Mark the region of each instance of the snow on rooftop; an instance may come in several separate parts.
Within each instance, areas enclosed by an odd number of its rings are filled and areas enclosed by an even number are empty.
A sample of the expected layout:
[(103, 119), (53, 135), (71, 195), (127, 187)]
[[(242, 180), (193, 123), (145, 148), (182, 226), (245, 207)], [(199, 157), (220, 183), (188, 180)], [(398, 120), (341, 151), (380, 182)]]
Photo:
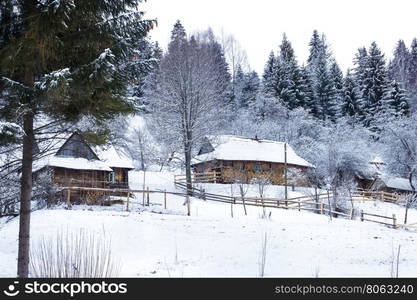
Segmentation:
[(129, 158), (127, 154), (120, 150), (115, 150), (117, 149), (113, 146), (108, 146), (104, 147), (95, 147), (94, 151), (100, 159), (110, 167), (121, 168), (134, 169), (134, 165), (133, 164), (132, 159)]
[(68, 169), (85, 170), (110, 171), (113, 171), (105, 162), (98, 160), (89, 160), (84, 158), (64, 157), (56, 156), (53, 155), (46, 157), (34, 162), (33, 171), (35, 172), (41, 169), (46, 166), (66, 168)]
[(72, 135), (72, 133), (66, 133), (58, 136), (54, 136), (42, 143), (47, 144), (51, 149), (48, 155), (34, 162), (34, 173), (46, 166), (68, 168), (68, 169), (85, 170), (112, 171), (111, 167), (118, 168), (134, 169), (133, 162), (123, 151), (117, 150), (113, 145), (101, 147), (97, 146), (92, 149), (100, 160), (89, 160), (84, 158), (80, 158), (56, 156), (57, 152)]
[(408, 179), (407, 178), (395, 177), (385, 177), (383, 180), (383, 181), (388, 188), (391, 188), (401, 190), (408, 191), (412, 192), (413, 190)]
[[(280, 142), (267, 140), (261, 140), (229, 135), (222, 135), (217, 137), (209, 136), (207, 138), (214, 148), (214, 151), (196, 156), (193, 161), (193, 164), (215, 160), (257, 161), (281, 163), (285, 163), (284, 152), (284, 142)], [(308, 167), (315, 167), (314, 165), (297, 155), (290, 145), (287, 144), (287, 164)]]

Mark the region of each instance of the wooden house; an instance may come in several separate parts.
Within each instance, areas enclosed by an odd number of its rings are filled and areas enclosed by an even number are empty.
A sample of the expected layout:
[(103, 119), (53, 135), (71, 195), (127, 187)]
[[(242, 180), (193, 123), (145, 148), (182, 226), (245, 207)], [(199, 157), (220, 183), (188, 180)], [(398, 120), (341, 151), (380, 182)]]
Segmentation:
[(381, 176), (381, 177), (375, 180), (370, 189), (373, 190), (379, 191), (383, 191), (388, 193), (403, 194), (409, 194), (414, 192), (412, 186), (411, 186), (408, 178), (404, 178), (391, 176)]
[(35, 179), (46, 172), (51, 178), (52, 184), (56, 187), (82, 187), (105, 188), (129, 188), (129, 171), (134, 169), (132, 162), (125, 153), (116, 150), (113, 146), (101, 147), (92, 147), (77, 133), (73, 133), (67, 138), (62, 138), (56, 142), (55, 151), (44, 157), (34, 162), (33, 170)]
[(197, 156), (193, 160), (192, 165), (194, 172), (194, 181), (218, 182), (220, 183), (243, 182), (248, 183), (257, 178), (266, 177), (274, 184), (285, 184), (284, 174), (285, 166), (287, 167), (287, 183), (291, 183), (297, 185), (307, 185), (306, 175), (306, 171), (315, 167), (310, 163), (296, 154), (296, 153), (288, 143), (265, 140), (254, 139), (236, 136), (226, 135), (214, 137), (209, 136), (204, 139)]

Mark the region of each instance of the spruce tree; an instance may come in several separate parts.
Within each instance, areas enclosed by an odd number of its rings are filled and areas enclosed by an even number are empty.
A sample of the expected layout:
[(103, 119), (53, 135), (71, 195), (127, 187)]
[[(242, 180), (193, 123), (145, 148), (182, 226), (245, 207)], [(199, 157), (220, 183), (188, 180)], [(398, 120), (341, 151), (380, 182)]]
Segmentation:
[(354, 64), (353, 75), (357, 85), (358, 85), (360, 92), (362, 92), (364, 85), (364, 81), (366, 74), (368, 62), (368, 53), (366, 47), (361, 47), (363, 48), (359, 48), (357, 52), (353, 61)]
[(413, 103), (413, 105), (416, 105), (417, 101), (417, 39), (413, 39), (411, 46), (409, 62), (407, 74), (407, 85), (410, 96), (410, 103)]
[(333, 120), (336, 118), (337, 110), (337, 104), (334, 102), (335, 98), (335, 92), (331, 76), (329, 71), (328, 62), (324, 52), (318, 57), (317, 57), (313, 74), (313, 93), (317, 108), (317, 115), (314, 116), (325, 121), (327, 119)]
[(276, 96), (276, 91), (277, 81), (276, 74), (277, 60), (273, 51), (272, 50), (265, 65), (263, 74), (262, 79), (263, 90), (265, 94), (272, 96)]
[(332, 115), (333, 119), (337, 119), (340, 115), (340, 111), (342, 103), (344, 96), (343, 78), (343, 74), (339, 66), (335, 60), (332, 60), (329, 71), (331, 80), (332, 82), (333, 96), (332, 101), (331, 100), (333, 106)]
[(313, 86), (312, 77), (307, 67), (303, 65), (300, 69), (300, 74), (298, 88), (299, 86), (298, 92), (297, 90), (298, 94), (297, 98), (300, 99), (300, 106), (304, 108), (308, 111), (313, 115), (317, 115), (318, 114), (313, 92)]
[(346, 116), (360, 118), (362, 113), (361, 100), (360, 92), (354, 77), (350, 70), (348, 70), (343, 82), (343, 97), (341, 105), (340, 112), (342, 116)]
[(311, 39), (309, 43), (309, 56), (307, 60), (308, 67), (309, 66), (311, 66), (315, 64), (317, 59), (322, 53), (325, 49), (323, 49), (323, 41), (319, 34), (317, 30), (314, 30)]
[(280, 56), (281, 68), (282, 72), (277, 74), (279, 84), (278, 89), (279, 94), (280, 98), (283, 102), (289, 109), (293, 109), (301, 105), (302, 99), (300, 98), (299, 91), (301, 82), (300, 73), (297, 61), (291, 44), (284, 33), (282, 42), (280, 46)]
[(367, 59), (366, 62), (366, 67), (364, 71), (363, 77), (362, 92), (362, 96), (366, 118), (365, 119), (365, 125), (369, 125), (371, 121), (381, 108), (381, 102), (383, 98), (385, 91), (387, 87), (387, 71), (383, 54), (374, 41), (369, 48)]
[(135, 106), (125, 95), (125, 87), (129, 79), (124, 68), (126, 62), (133, 54), (136, 42), (145, 37), (155, 22), (143, 20), (143, 13), (137, 10), (141, 0), (109, 1), (104, 0), (90, 1), (78, 0), (70, 1), (36, 0), (18, 1), (0, 0), (0, 7), (9, 7), (0, 11), (1, 36), (0, 45), (0, 103), (0, 120), (15, 123), (23, 129), (24, 133), (21, 141), (22, 151), (20, 217), (18, 260), (18, 277), (28, 277), (30, 218), (32, 187), (32, 164), (35, 152), (33, 148), (37, 131), (35, 120), (44, 118), (53, 123), (76, 122), (85, 117), (98, 124), (102, 124), (118, 115), (131, 112)]
[(256, 100), (256, 96), (258, 92), (260, 84), (260, 80), (258, 74), (253, 71), (245, 74), (239, 66), (236, 75), (236, 86), (235, 90), (236, 94), (236, 105), (238, 109), (245, 108), (245, 109), (251, 106)]
[(338, 108), (335, 97), (335, 88), (330, 71), (330, 53), (328, 52), (328, 48), (324, 34), (320, 37), (317, 31), (315, 30), (309, 44), (310, 48), (310, 54), (308, 60), (307, 68), (311, 77), (313, 96), (312, 104), (309, 105), (315, 109), (310, 112), (316, 117), (324, 120), (326, 119), (335, 120), (337, 116), (337, 112)]
[(407, 93), (406, 92), (397, 81), (393, 80), (390, 85), (386, 89), (383, 101), (384, 101), (383, 108), (390, 112), (396, 116), (408, 116), (410, 112), (408, 101)]
[(407, 86), (408, 71), (408, 67), (410, 59), (410, 53), (408, 49), (403, 40), (399, 40), (394, 51), (394, 57), (390, 62), (388, 67), (388, 71), (390, 80), (394, 80), (398, 83), (402, 84), (405, 89)]

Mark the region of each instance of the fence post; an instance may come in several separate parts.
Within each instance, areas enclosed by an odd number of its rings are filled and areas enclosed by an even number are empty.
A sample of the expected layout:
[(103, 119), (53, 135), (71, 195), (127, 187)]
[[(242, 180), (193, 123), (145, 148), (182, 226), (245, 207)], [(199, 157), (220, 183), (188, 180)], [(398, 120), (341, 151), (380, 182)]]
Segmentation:
[(298, 211), (301, 211), (301, 202), (302, 201), (298, 200)]
[(143, 186), (142, 191), (142, 205), (144, 208), (145, 204), (145, 191)]
[(149, 206), (150, 200), (150, 196), (149, 187), (147, 187), (147, 206)]
[(353, 220), (353, 213), (354, 209), (352, 207), (351, 209), (350, 216), (350, 220)]
[(324, 203), (320, 203), (320, 213), (323, 214), (324, 214)]
[(202, 197), (205, 202), (206, 200), (206, 198), (205, 189), (202, 189)]
[(285, 206), (287, 210), (288, 208), (288, 201), (285, 200)]
[(364, 213), (362, 209), (361, 211), (360, 218), (363, 223), (364, 220)]
[(167, 209), (167, 194), (165, 189), (164, 192), (164, 209)]
[(67, 200), (67, 205), (69, 209), (72, 209), (72, 205), (70, 199), (71, 195), (71, 191), (72, 190), (68, 189)]
[(393, 216), (393, 228), (396, 229), (397, 228), (397, 224), (396, 215), (395, 214), (391, 215)]
[(129, 211), (129, 204), (130, 198), (130, 194), (131, 193), (127, 192), (127, 200), (126, 207), (126, 211)]

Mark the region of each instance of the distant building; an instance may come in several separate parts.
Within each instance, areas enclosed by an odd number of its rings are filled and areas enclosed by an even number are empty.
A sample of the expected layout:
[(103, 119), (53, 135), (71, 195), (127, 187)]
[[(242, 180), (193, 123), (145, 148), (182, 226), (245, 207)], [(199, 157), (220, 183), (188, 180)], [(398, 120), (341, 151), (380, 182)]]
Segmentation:
[(414, 192), (414, 191), (411, 185), (408, 178), (404, 178), (391, 176), (381, 176), (380, 178), (376, 179), (371, 188), (373, 190), (389, 192), (389, 193), (406, 194)]
[[(306, 184), (305, 172), (315, 166), (299, 156), (296, 153), (288, 143), (250, 138), (228, 135), (215, 136), (208, 136), (205, 138), (197, 156), (193, 159), (192, 164), (195, 176), (195, 181), (201, 181), (225, 183), (229, 183), (239, 181), (248, 183), (253, 179), (265, 175), (269, 176), (272, 183), (277, 184), (282, 184), (285, 182), (284, 175), (285, 163), (287, 167), (288, 178), (294, 183), (302, 185)], [(285, 159), (285, 147), (286, 149), (286, 162)]]

